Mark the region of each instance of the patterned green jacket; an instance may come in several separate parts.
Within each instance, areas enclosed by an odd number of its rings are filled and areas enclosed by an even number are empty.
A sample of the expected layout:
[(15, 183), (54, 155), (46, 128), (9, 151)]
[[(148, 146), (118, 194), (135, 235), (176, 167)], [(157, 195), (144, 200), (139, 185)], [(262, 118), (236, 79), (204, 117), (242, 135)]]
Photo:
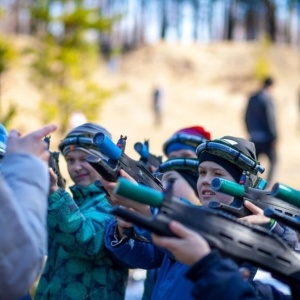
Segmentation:
[(74, 299), (79, 300), (83, 299), (120, 300), (124, 298), (128, 275), (128, 269), (120, 265), (111, 258), (111, 256), (104, 246), (104, 241), (105, 227), (113, 217), (107, 212), (110, 206), (103, 193), (93, 184), (86, 187), (72, 186), (70, 189), (74, 198), (72, 198), (68, 192), (60, 189), (49, 197), (48, 219), (47, 220), (49, 238), (48, 251), (48, 257), (41, 277), (37, 289), (35, 299), (61, 299), (65, 300)]

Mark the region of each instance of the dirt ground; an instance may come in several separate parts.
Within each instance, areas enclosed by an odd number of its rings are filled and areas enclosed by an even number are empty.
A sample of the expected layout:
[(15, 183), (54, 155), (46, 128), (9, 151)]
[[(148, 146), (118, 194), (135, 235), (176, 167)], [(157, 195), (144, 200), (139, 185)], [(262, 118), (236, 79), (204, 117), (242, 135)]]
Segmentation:
[[(99, 114), (99, 123), (109, 129), (112, 133), (115, 142), (121, 134), (128, 136), (126, 153), (135, 159), (139, 157), (133, 149), (134, 142), (150, 139), (150, 151), (155, 154), (161, 154), (162, 143), (175, 131), (184, 126), (200, 125), (211, 131), (213, 139), (224, 135), (233, 135), (247, 138), (243, 121), (243, 115), (248, 94), (259, 87), (259, 82), (254, 79), (254, 72), (256, 64), (261, 53), (260, 45), (253, 43), (218, 43), (206, 45), (174, 45), (162, 44), (146, 46), (123, 57), (117, 62), (118, 71), (111, 70), (106, 66), (100, 63), (99, 68), (95, 76), (102, 86), (115, 87), (122, 85), (125, 89), (108, 100)], [(300, 50), (281, 45), (268, 49), (267, 55), (276, 84), (273, 91), (277, 111), (279, 134), (278, 148), (279, 158), (276, 182), (281, 182), (300, 190), (300, 110), (298, 105), (300, 90)], [(18, 102), (21, 112), (13, 125), (24, 134), (40, 125), (37, 109), (40, 95), (37, 90), (31, 85), (26, 64), (21, 62), (8, 71), (4, 78), (2, 99), (6, 99), (3, 108), (10, 101)], [(154, 117), (151, 105), (151, 92), (155, 84), (160, 84), (164, 92), (163, 114), (162, 125), (154, 126)], [(58, 143), (61, 138), (53, 133), (54, 143)], [(268, 167), (267, 161), (262, 159), (261, 164)]]

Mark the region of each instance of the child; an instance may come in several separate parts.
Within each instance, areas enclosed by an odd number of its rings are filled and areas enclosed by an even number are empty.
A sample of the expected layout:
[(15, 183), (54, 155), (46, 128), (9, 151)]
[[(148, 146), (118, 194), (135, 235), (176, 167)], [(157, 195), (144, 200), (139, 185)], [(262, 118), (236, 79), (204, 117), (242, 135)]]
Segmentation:
[[(179, 296), (177, 291), (181, 290), (181, 295), (185, 296), (185, 288), (188, 282), (189, 289), (191, 285), (183, 276), (187, 269), (184, 264), (177, 262), (151, 243), (146, 239), (147, 235), (141, 236), (141, 231), (135, 227), (135, 243), (131, 244), (134, 241), (124, 234), (124, 229), (132, 227), (133, 225), (117, 217), (117, 221), (112, 222), (107, 229), (107, 233), (105, 239), (106, 247), (132, 268), (153, 269), (157, 270), (156, 277), (148, 277), (154, 280), (154, 290), (150, 280), (148, 283), (151, 287), (143, 297), (152, 297), (152, 299), (177, 299), (173, 297), (180, 299), (186, 299)], [(182, 162), (174, 166), (174, 159), (168, 160), (160, 165), (159, 170), (163, 172), (162, 183), (166, 187), (169, 182), (173, 182), (173, 194), (178, 197), (185, 197), (185, 199), (196, 205), (200, 205), (200, 202), (196, 194), (197, 192), (196, 186), (198, 177), (197, 168), (197, 160), (195, 165), (195, 159), (177, 158), (175, 162)], [(179, 288), (172, 288), (171, 282), (175, 280), (176, 279), (175, 285)], [(134, 246), (133, 252), (130, 251), (132, 247), (130, 245)], [(166, 289), (162, 288), (167, 283)], [(187, 169), (187, 165), (190, 165), (190, 169)]]
[[(199, 197), (203, 205), (207, 206), (209, 202), (213, 200), (229, 204), (233, 201), (233, 197), (227, 196), (223, 194), (213, 192), (210, 186), (211, 180), (215, 177), (221, 177), (238, 183), (245, 170), (247, 172), (253, 187), (258, 179), (257, 172), (259, 165), (255, 158), (255, 148), (253, 143), (243, 139), (227, 136), (220, 140), (207, 141), (199, 145), (196, 152), (199, 160), (199, 176), (197, 184), (197, 189)], [(191, 291), (192, 289), (191, 282), (186, 281), (184, 278), (185, 267), (175, 262), (174, 258), (166, 253), (163, 257), (158, 255), (159, 249), (152, 245), (137, 241), (132, 242), (132, 239), (124, 239), (117, 243), (115, 232), (116, 224), (110, 224), (105, 239), (106, 245), (110, 251), (120, 259), (132, 267), (137, 267), (147, 269), (162, 267), (153, 290), (152, 299), (192, 299)], [(244, 203), (255, 215), (247, 217), (249, 222), (258, 223), (270, 222), (258, 208), (251, 203)], [(116, 204), (124, 204), (124, 200), (111, 194), (112, 201)], [(103, 181), (105, 188), (111, 192), (116, 183), (108, 183)], [(232, 151), (239, 155), (232, 157)], [(177, 270), (175, 266), (181, 266)], [(282, 234), (287, 231), (283, 229)], [(216, 145), (216, 147), (211, 147), (211, 145)], [(123, 172), (122, 176), (127, 176)], [(293, 237), (294, 242), (297, 237)]]
[(169, 158), (179, 157), (183, 157), (196, 158), (196, 154), (195, 152), (198, 145), (202, 143), (211, 139), (211, 134), (205, 129), (201, 126), (189, 126), (191, 127), (186, 127), (176, 131), (163, 145), (163, 151), (165, 155)]
[(110, 133), (104, 128), (94, 123), (86, 123), (71, 130), (60, 144), (59, 148), (66, 160), (69, 174), (75, 184), (70, 189), (73, 197), (67, 192), (58, 187), (55, 174), (51, 171), (51, 182), (47, 223), (49, 234), (48, 256), (45, 267), (39, 282), (36, 293), (36, 299), (117, 299), (124, 299), (128, 273), (128, 269), (114, 262), (109, 253), (105, 248), (103, 239), (106, 225), (114, 218), (108, 211), (111, 206), (108, 202), (103, 191), (96, 187), (93, 182), (101, 177), (85, 159), (89, 155), (104, 156), (93, 142), (93, 136), (101, 131), (110, 137)]
[[(163, 151), (165, 155), (169, 158), (175, 158), (179, 157), (190, 158), (196, 158), (196, 148), (202, 143), (211, 139), (211, 134), (204, 127), (200, 126), (191, 126), (189, 127), (185, 127), (178, 130), (169, 138), (165, 142), (163, 145)], [(147, 271), (147, 275), (146, 279), (144, 283), (144, 291), (143, 295), (142, 300), (150, 300), (154, 284), (157, 277), (158, 270), (152, 269)], [(199, 201), (198, 195), (196, 195), (196, 203), (200, 202)], [(189, 199), (189, 196), (181, 195), (184, 198)]]

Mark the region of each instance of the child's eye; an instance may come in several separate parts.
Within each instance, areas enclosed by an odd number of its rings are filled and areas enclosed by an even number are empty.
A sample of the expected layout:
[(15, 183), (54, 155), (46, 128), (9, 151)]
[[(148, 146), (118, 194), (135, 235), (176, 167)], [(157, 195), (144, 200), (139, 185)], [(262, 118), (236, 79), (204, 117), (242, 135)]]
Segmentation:
[(215, 175), (217, 177), (224, 177), (225, 175), (224, 174), (220, 172), (216, 172)]
[(206, 171), (202, 170), (199, 170), (199, 175), (203, 175), (206, 174)]
[(175, 177), (171, 177), (167, 179), (167, 182), (170, 183), (174, 182), (178, 179)]

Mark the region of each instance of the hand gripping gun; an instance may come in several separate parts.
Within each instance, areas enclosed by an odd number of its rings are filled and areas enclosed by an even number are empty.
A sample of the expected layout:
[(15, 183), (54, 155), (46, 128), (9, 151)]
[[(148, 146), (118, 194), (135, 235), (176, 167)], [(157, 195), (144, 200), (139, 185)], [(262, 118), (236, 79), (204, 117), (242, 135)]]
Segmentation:
[(66, 185), (66, 181), (63, 177), (60, 171), (59, 162), (59, 160), (60, 152), (56, 151), (52, 152), (51, 150), (50, 152), (50, 142), (51, 136), (47, 136), (44, 138), (44, 142), (47, 144), (47, 148), (50, 154), (49, 161), (49, 167), (52, 168), (57, 177), (57, 184), (60, 188), (65, 189)]

